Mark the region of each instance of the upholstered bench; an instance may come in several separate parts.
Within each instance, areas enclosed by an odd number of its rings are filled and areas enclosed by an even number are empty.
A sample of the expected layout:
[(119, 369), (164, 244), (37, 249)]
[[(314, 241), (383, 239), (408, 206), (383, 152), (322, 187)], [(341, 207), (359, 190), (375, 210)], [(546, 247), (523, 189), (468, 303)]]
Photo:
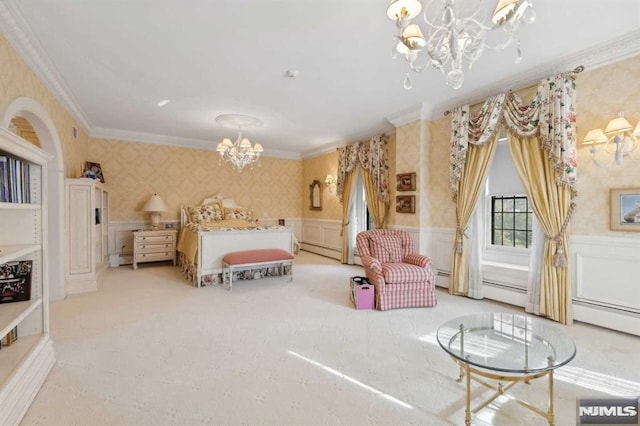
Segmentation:
[(289, 279), (292, 280), (293, 269), (292, 267), (294, 256), (290, 253), (281, 249), (260, 249), (258, 250), (248, 250), (229, 253), (224, 256), (222, 260), (222, 265), (223, 283), (228, 286), (228, 290), (231, 291), (233, 283), (233, 271), (251, 269), (258, 267), (276, 265), (280, 265), (281, 268), (288, 265), (290, 269)]

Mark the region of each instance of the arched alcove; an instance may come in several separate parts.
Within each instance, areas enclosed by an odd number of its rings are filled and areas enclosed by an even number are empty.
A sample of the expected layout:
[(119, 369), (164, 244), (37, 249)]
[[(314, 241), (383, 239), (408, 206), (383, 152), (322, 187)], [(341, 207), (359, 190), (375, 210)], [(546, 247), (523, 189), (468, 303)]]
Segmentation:
[(47, 188), (48, 198), (48, 260), (50, 276), (49, 293), (50, 300), (63, 300), (66, 294), (64, 273), (66, 259), (64, 213), (64, 164), (61, 143), (56, 129), (47, 111), (38, 102), (31, 98), (21, 97), (13, 100), (4, 112), (1, 125), (8, 130), (14, 117), (21, 117), (29, 122), (36, 134), (41, 148), (52, 157), (48, 164)]

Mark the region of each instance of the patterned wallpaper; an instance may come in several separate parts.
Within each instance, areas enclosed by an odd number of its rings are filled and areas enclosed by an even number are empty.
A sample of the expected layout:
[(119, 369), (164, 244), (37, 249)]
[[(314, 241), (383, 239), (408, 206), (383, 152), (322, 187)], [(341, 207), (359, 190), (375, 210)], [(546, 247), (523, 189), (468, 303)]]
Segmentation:
[[(302, 172), (301, 191), (302, 195), (301, 206), (303, 218), (313, 219), (342, 220), (342, 206), (335, 192), (335, 188), (331, 191), (323, 184), (328, 173), (335, 177), (337, 173), (338, 161), (338, 150), (315, 157), (302, 160)], [(319, 180), (323, 185), (322, 207), (322, 211), (310, 210), (310, 185), (315, 180)]]
[[(395, 205), (391, 218), (391, 223), (397, 226), (422, 227), (455, 227), (455, 206), (451, 200), (448, 187), (449, 142), (450, 126), (450, 119), (445, 117), (441, 119), (432, 121), (416, 121), (397, 128), (396, 133), (397, 139), (395, 153), (396, 158), (394, 175), (392, 179), (393, 185), (393, 200), (398, 195), (416, 195), (416, 214), (405, 214), (395, 213)], [(416, 192), (395, 193), (395, 173), (407, 173), (416, 171), (417, 183)]]
[[(424, 177), (424, 173), (421, 167), (425, 163), (422, 148), (425, 145), (421, 139), (421, 121), (415, 121), (396, 128), (395, 159), (395, 174), (391, 175), (390, 178), (392, 203), (391, 208), (393, 212), (391, 224), (398, 226), (415, 227), (421, 226), (420, 217), (425, 207), (421, 205), (421, 193), (424, 189), (422, 184)], [(416, 172), (416, 191), (409, 191), (400, 193), (396, 193), (396, 174), (401, 173), (409, 173)], [(416, 195), (416, 213), (395, 213), (395, 197), (398, 195)]]
[[(640, 187), (640, 163), (625, 158), (623, 166), (599, 167), (593, 164), (591, 154), (587, 148), (580, 145), (588, 130), (595, 128), (604, 129), (610, 119), (617, 117), (618, 112), (624, 112), (628, 121), (634, 126), (640, 121), (640, 55), (627, 60), (593, 70), (587, 70), (577, 76), (577, 132), (579, 169), (578, 170), (578, 189), (577, 208), (571, 224), (571, 235), (616, 235), (640, 238), (638, 233), (609, 232), (609, 188)], [(636, 149), (635, 157), (640, 159), (640, 149)]]
[(426, 226), (454, 228), (456, 224), (455, 217), (455, 205), (452, 200), (448, 185), (449, 173), (450, 136), (451, 130), (451, 119), (447, 117), (429, 122), (429, 133), (430, 137), (428, 145), (429, 158), (429, 162), (427, 166), (428, 176), (423, 197), (428, 199), (428, 211), (427, 215)]
[[(26, 97), (31, 98), (38, 102), (47, 112), (57, 130), (62, 147), (66, 177), (78, 177), (82, 172), (82, 168), (87, 155), (88, 136), (58, 102), (52, 94), (36, 75), (31, 70), (4, 37), (0, 33), (0, 112), (4, 113), (9, 104), (18, 97)], [(74, 126), (78, 129), (78, 139), (72, 139), (72, 130)]]
[(301, 199), (302, 161), (265, 157), (261, 158), (261, 166), (239, 172), (230, 169), (228, 165), (219, 165), (218, 153), (213, 151), (143, 143), (137, 143), (91, 138), (89, 145), (89, 161), (100, 163), (110, 195), (111, 221), (147, 220), (146, 214), (140, 210), (151, 195), (157, 191), (170, 210), (162, 215), (163, 220), (179, 220), (179, 206), (198, 204), (206, 197), (218, 193), (235, 200), (237, 204), (254, 209), (254, 217), (284, 218), (301, 216)]

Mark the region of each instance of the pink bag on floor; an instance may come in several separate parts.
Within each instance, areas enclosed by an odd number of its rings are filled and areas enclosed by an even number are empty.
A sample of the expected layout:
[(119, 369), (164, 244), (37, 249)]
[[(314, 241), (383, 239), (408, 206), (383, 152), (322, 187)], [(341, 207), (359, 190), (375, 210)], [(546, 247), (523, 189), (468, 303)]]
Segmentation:
[(351, 278), (350, 282), (351, 292), (351, 300), (357, 310), (370, 309), (374, 309), (374, 286), (368, 281), (366, 277), (360, 277), (356, 276)]

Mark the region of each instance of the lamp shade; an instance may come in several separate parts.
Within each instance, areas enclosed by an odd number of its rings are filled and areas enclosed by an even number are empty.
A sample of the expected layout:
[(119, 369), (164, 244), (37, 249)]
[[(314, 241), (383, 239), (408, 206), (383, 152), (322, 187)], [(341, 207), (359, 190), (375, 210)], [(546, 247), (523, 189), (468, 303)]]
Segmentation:
[(402, 17), (403, 13), (406, 14), (407, 19), (412, 19), (417, 16), (421, 12), (422, 8), (422, 3), (418, 0), (393, 0), (389, 6), (387, 10), (387, 14), (389, 18), (395, 21), (397, 18)]
[(634, 136), (640, 136), (640, 121), (639, 121), (633, 133)]
[(165, 212), (168, 210), (166, 205), (157, 193), (154, 193), (144, 206), (142, 211), (151, 212)]
[(492, 17), (492, 22), (497, 25), (507, 19), (507, 18), (515, 9), (518, 3), (518, 0), (500, 0), (496, 8)]
[(604, 132), (606, 134), (611, 134), (620, 133), (632, 130), (633, 127), (631, 125), (624, 117), (618, 117), (611, 120), (608, 124)]
[(407, 45), (412, 49), (420, 50), (426, 46), (426, 42), (420, 28), (417, 24), (411, 24), (403, 31), (402, 36), (406, 41)]
[(601, 129), (592, 129), (586, 135), (582, 142), (583, 144), (588, 145), (607, 142), (608, 139)]

